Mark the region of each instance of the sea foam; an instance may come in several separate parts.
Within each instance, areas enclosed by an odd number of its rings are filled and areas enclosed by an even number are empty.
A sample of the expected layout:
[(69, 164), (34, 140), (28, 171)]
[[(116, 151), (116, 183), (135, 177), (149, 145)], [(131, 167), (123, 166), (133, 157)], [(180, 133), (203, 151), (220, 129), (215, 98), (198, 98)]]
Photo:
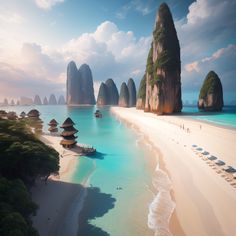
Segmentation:
[(167, 174), (163, 171), (157, 166), (153, 178), (153, 185), (155, 189), (155, 193), (154, 194), (155, 196), (153, 200), (149, 206), (148, 223), (148, 227), (153, 230), (154, 230), (155, 234), (155, 236), (170, 236), (172, 235), (170, 231), (169, 230), (169, 221), (172, 214), (175, 208), (175, 203), (172, 201), (170, 193), (172, 187), (171, 182)]

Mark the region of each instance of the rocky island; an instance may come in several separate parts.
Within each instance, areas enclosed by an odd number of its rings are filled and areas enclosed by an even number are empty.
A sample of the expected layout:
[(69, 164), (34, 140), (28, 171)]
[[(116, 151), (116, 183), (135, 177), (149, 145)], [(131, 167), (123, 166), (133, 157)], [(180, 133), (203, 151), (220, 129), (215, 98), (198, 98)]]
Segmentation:
[(104, 105), (114, 105), (114, 106), (118, 105), (119, 96), (117, 88), (114, 82), (110, 77), (109, 79), (107, 79), (105, 83), (101, 83), (99, 90), (97, 101), (97, 105), (103, 106)]
[[(182, 108), (181, 93), (181, 87), (180, 74), (181, 70), (180, 53), (180, 49), (179, 42), (171, 13), (169, 8), (167, 4), (163, 3), (160, 7), (157, 15), (154, 32), (153, 33), (153, 38), (150, 50), (148, 56), (145, 75), (146, 81), (146, 85), (145, 106), (144, 108), (146, 112), (153, 112), (159, 114), (168, 114), (176, 112), (180, 112)], [(143, 100), (139, 99), (138, 107), (142, 107)], [(142, 93), (142, 97), (144, 97), (144, 93)]]
[(93, 84), (93, 80), (92, 73), (90, 67), (86, 64), (81, 65), (81, 66), (78, 70), (74, 61), (72, 61), (68, 64), (67, 71), (67, 105), (94, 105), (95, 103), (94, 91)]
[(207, 75), (203, 83), (202, 87), (200, 91), (198, 103), (198, 107), (200, 110), (207, 111), (221, 111), (224, 104), (223, 99), (223, 92), (222, 85), (220, 79), (217, 74), (213, 71), (210, 71)]
[(129, 107), (135, 107), (136, 105), (136, 87), (134, 82), (132, 78), (131, 77), (128, 81), (127, 88), (128, 86), (129, 96)]
[(121, 107), (129, 107), (129, 91), (127, 86), (125, 82), (123, 82), (121, 86), (120, 92), (119, 101), (118, 105)]

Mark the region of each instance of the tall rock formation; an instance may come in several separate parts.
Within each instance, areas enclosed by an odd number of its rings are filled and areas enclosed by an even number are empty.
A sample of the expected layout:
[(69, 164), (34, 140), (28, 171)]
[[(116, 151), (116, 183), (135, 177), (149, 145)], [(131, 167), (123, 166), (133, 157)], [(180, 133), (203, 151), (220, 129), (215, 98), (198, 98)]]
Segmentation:
[(81, 65), (81, 66), (78, 71), (75, 62), (71, 61), (68, 65), (67, 70), (67, 104), (70, 105), (80, 105), (84, 104), (89, 105), (93, 105), (95, 104), (95, 100), (93, 84), (93, 80), (92, 73), (90, 67), (86, 64)]
[(200, 91), (198, 104), (198, 108), (201, 110), (206, 111), (221, 111), (224, 104), (223, 99), (223, 92), (222, 85), (220, 79), (217, 74), (213, 71), (210, 71), (207, 75), (203, 83), (202, 87)]
[(128, 86), (129, 96), (129, 107), (135, 107), (136, 105), (136, 87), (134, 82), (132, 78), (131, 77), (128, 81), (127, 88)]
[(163, 3), (159, 8), (153, 33), (153, 38), (147, 61), (146, 70), (146, 88), (145, 111), (153, 112), (159, 114), (167, 114), (175, 112), (180, 112), (182, 108), (181, 93), (181, 86), (180, 75), (181, 71), (180, 52), (180, 48), (175, 27), (170, 10), (167, 4)]
[(12, 99), (10, 103), (11, 106), (15, 106), (15, 103), (13, 99)]
[(119, 101), (118, 105), (121, 107), (129, 107), (129, 93), (128, 88), (125, 82), (123, 82), (121, 86), (120, 92)]
[(72, 61), (68, 64), (67, 69), (67, 104), (70, 105), (74, 104), (78, 104), (79, 100), (78, 98), (79, 92), (79, 80), (78, 71), (76, 65), (74, 61)]
[(107, 79), (105, 83), (107, 87), (108, 91), (108, 95), (109, 99), (108, 105), (112, 105), (117, 106), (118, 104), (119, 99), (119, 95), (118, 90), (115, 83), (114, 82), (110, 77), (109, 79)]
[(59, 99), (58, 100), (58, 105), (65, 105), (66, 104), (65, 99), (63, 95), (60, 95)]
[(108, 88), (106, 84), (102, 82), (99, 89), (97, 100), (97, 105), (100, 106), (109, 105), (109, 99)]
[(94, 92), (93, 81), (92, 73), (90, 68), (87, 64), (83, 64), (79, 69), (79, 87), (80, 91), (79, 96), (79, 102), (81, 101), (80, 105), (81, 104), (86, 104), (93, 105), (96, 103), (95, 100)]
[(6, 97), (3, 102), (4, 107), (5, 106), (8, 106), (9, 105), (8, 100)]
[(42, 105), (41, 99), (40, 99), (39, 95), (35, 95), (34, 102), (35, 105)]
[(144, 109), (145, 105), (146, 93), (146, 77), (145, 74), (140, 82), (140, 83), (137, 99), (136, 108), (139, 109)]
[(49, 105), (57, 105), (57, 101), (55, 95), (53, 94), (51, 94), (49, 100)]
[(48, 105), (48, 101), (47, 97), (44, 97), (43, 101), (43, 105)]

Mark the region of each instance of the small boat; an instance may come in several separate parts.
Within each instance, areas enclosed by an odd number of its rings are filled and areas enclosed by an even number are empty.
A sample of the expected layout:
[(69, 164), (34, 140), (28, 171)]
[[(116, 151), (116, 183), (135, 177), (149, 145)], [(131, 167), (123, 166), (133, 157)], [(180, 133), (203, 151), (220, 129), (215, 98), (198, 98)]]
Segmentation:
[(96, 110), (96, 112), (94, 114), (96, 118), (102, 118), (102, 113), (98, 110)]

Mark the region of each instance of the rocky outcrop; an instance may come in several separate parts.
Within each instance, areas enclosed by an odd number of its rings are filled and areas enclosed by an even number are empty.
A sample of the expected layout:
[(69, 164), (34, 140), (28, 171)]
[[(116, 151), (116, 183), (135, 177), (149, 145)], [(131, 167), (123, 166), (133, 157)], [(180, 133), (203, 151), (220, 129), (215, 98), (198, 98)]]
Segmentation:
[(5, 106), (8, 106), (9, 104), (8, 99), (5, 98), (3, 102), (4, 107)]
[(144, 75), (140, 83), (139, 89), (138, 92), (137, 100), (136, 105), (136, 109), (144, 109), (145, 105), (146, 93), (146, 79), (145, 75)]
[(128, 88), (125, 82), (123, 82), (121, 86), (120, 92), (119, 101), (118, 105), (121, 107), (129, 107), (129, 93)]
[(109, 99), (108, 88), (106, 84), (102, 82), (99, 89), (97, 100), (97, 105), (100, 106), (109, 105)]
[(43, 101), (43, 105), (48, 105), (48, 101), (47, 97), (44, 97)]
[(15, 106), (15, 103), (13, 99), (12, 99), (10, 103), (11, 106)]
[(65, 105), (66, 104), (65, 99), (63, 95), (60, 95), (59, 99), (58, 100), (58, 105)]
[(40, 99), (39, 95), (35, 95), (34, 102), (35, 105), (42, 105), (41, 99)]
[(57, 101), (55, 95), (53, 94), (51, 94), (49, 100), (49, 105), (57, 105)]
[(155, 28), (153, 32), (153, 38), (147, 61), (145, 78), (146, 76), (146, 87), (145, 110), (159, 114), (167, 114), (176, 112), (180, 112), (182, 108), (181, 93), (181, 87), (180, 74), (181, 70), (180, 59), (180, 48), (178, 39), (171, 13), (169, 8), (167, 4), (163, 3), (160, 7), (157, 16), (156, 21)]
[(136, 87), (134, 82), (132, 78), (131, 77), (128, 81), (127, 88), (128, 86), (129, 96), (129, 107), (135, 107), (136, 105)]
[(202, 87), (200, 91), (198, 104), (198, 108), (201, 110), (206, 111), (221, 111), (224, 104), (223, 99), (223, 92), (222, 85), (220, 79), (217, 74), (213, 71), (210, 71), (207, 75), (203, 83)]
[(78, 71), (75, 62), (71, 61), (68, 65), (67, 70), (67, 104), (70, 105), (80, 105), (84, 104), (89, 105), (94, 105), (95, 103), (94, 91), (93, 84), (93, 80), (92, 73), (90, 67), (86, 64), (81, 65), (81, 66)]
[(109, 79), (107, 79), (105, 83), (107, 87), (109, 100), (108, 103), (110, 105), (112, 105), (117, 106), (118, 104), (119, 99), (119, 95), (118, 90), (115, 83), (114, 82), (110, 77)]
[(80, 89), (79, 98), (79, 103), (82, 104), (94, 105), (96, 103), (95, 100), (93, 84), (93, 80), (92, 73), (90, 68), (87, 64), (83, 64), (79, 69), (79, 91)]
[(79, 98), (78, 100), (79, 90), (79, 82), (78, 71), (76, 65), (74, 61), (72, 61), (68, 64), (67, 69), (67, 104), (70, 105), (74, 104), (78, 104)]

